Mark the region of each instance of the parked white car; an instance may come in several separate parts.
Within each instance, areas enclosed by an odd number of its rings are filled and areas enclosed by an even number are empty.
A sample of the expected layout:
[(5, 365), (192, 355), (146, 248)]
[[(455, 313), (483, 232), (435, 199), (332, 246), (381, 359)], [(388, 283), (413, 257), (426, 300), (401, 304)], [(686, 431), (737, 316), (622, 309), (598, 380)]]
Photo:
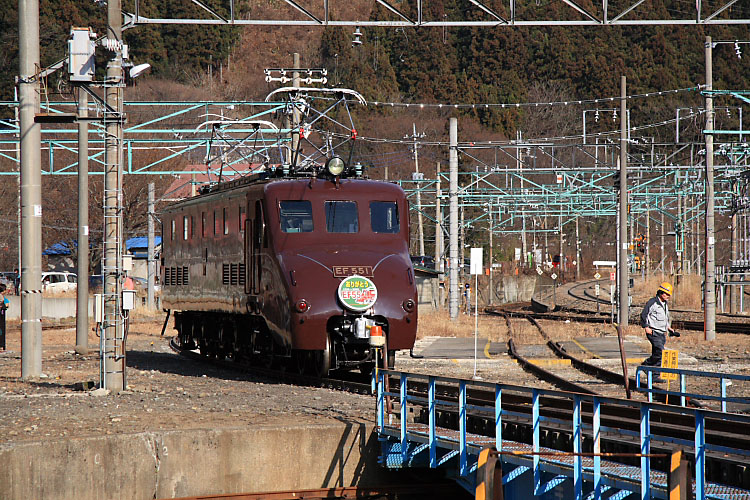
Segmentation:
[(66, 272), (44, 272), (42, 275), (42, 283), (44, 291), (60, 292), (65, 291), (75, 291), (77, 288), (77, 274)]

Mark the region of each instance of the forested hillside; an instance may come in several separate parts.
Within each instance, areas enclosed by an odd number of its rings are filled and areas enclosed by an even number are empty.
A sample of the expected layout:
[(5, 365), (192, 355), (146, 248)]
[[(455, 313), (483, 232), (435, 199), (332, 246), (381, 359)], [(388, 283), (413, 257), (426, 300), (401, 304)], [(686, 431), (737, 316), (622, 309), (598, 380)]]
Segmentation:
[[(214, 88), (217, 97), (260, 98), (268, 91), (261, 74), (262, 67), (290, 66), (290, 52), (302, 52), (305, 66), (324, 65), (331, 71), (333, 84), (355, 87), (370, 100), (384, 100), (455, 103), (488, 103), (529, 101), (533, 88), (555, 89), (554, 94), (567, 100), (618, 95), (620, 74), (627, 75), (630, 93), (689, 87), (703, 82), (703, 44), (706, 31), (701, 27), (672, 26), (660, 27), (596, 27), (392, 28), (363, 28), (363, 45), (351, 47), (352, 29), (182, 26), (141, 26), (125, 32), (134, 61), (152, 63), (152, 77), (197, 85), (201, 76), (210, 73), (223, 76)], [(106, 13), (105, 3), (52, 0), (41, 3), (42, 65), (46, 65), (63, 58), (70, 27), (90, 25), (101, 34)], [(17, 71), (17, 0), (0, 0), (0, 97), (4, 100), (13, 99), (12, 81)], [(721, 45), (714, 50), (714, 75), (716, 88), (743, 89), (750, 74), (747, 62), (736, 56), (732, 45)], [(141, 14), (150, 17), (202, 17), (202, 9), (187, 0), (159, 0), (140, 4)], [(425, 18), (452, 20), (484, 16), (466, 0), (425, 3)], [(492, 130), (508, 134), (519, 125), (519, 112), (478, 108), (464, 112)], [(253, 2), (238, 4), (238, 17), (269, 14), (281, 17), (280, 2)], [(746, 26), (716, 26), (709, 29), (716, 40), (746, 39)], [(547, 17), (569, 15), (570, 10), (559, 1), (539, 2), (526, 9), (544, 9)], [(372, 11), (376, 3), (359, 1), (349, 4), (363, 18), (388, 18), (385, 11)], [(662, 6), (656, 14), (666, 17), (684, 1), (651, 2)], [(488, 4), (500, 12), (505, 7), (498, 1)], [(640, 113), (663, 113), (644, 106)], [(413, 5), (405, 3), (401, 7), (408, 15)], [(50, 89), (62, 88), (52, 77)], [(125, 2), (124, 10), (133, 11), (132, 2)], [(226, 13), (226, 6), (216, 5), (217, 11)], [(103, 72), (104, 60), (98, 66)]]
[[(746, 26), (561, 27), (427, 28), (362, 28), (362, 45), (352, 46), (353, 28), (162, 26), (137, 26), (125, 32), (133, 63), (150, 62), (153, 71), (125, 90), (127, 100), (261, 99), (273, 88), (264, 81), (263, 68), (292, 66), (292, 52), (300, 53), (303, 67), (327, 67), (330, 85), (356, 88), (371, 102), (477, 104), (468, 108), (409, 109), (371, 105), (356, 118), (361, 135), (398, 140), (412, 132), (412, 124), (430, 140), (447, 140), (447, 117), (460, 117), (460, 139), (474, 141), (514, 138), (518, 129), (530, 140), (581, 134), (581, 106), (484, 107), (480, 104), (565, 101), (619, 96), (620, 75), (627, 75), (629, 94), (693, 87), (704, 83), (704, 39), (707, 34), (724, 41), (748, 40)], [(57, 0), (41, 2), (40, 40), (43, 67), (63, 59), (71, 26), (90, 26), (102, 36), (107, 2)], [(408, 179), (414, 166), (410, 144), (357, 141), (356, 157), (374, 178), (382, 178), (389, 167), (389, 178)], [(18, 70), (18, 37), (17, 0), (0, 0), (0, 100), (13, 100), (13, 80)], [(634, 126), (670, 120), (675, 118), (675, 108), (702, 105), (699, 92), (688, 92), (628, 102)], [(738, 57), (732, 42), (714, 48), (714, 87), (720, 89), (746, 89), (750, 75), (749, 54)], [(487, 19), (469, 0), (425, 1), (426, 19)], [(148, 17), (205, 17), (201, 8), (188, 0), (152, 0), (140, 3), (141, 14)], [(250, 0), (236, 4), (237, 17), (300, 17), (282, 0)], [(331, 3), (333, 18), (396, 19), (371, 0), (351, 0), (341, 6)], [(15, 185), (9, 184), (2, 196), (8, 209), (0, 207), (0, 221), (10, 249), (16, 244)], [(541, 0), (519, 3), (519, 9), (537, 10), (549, 19), (570, 16), (572, 11), (559, 0)], [(690, 2), (650, 0), (639, 7), (662, 19), (690, 6)], [(445, 162), (445, 148), (424, 146), (420, 152), (421, 169), (431, 178), (438, 162)], [(72, 97), (62, 70), (48, 79), (47, 96), (52, 100)], [(45, 244), (74, 236), (75, 230), (53, 220), (62, 232), (47, 231)], [(655, 140), (673, 140), (673, 124), (646, 130)], [(601, 130), (619, 128), (613, 114), (602, 113)], [(701, 119), (682, 124), (686, 133), (701, 134)], [(495, 0), (486, 4), (507, 17), (505, 3)], [(70, 193), (74, 186), (45, 179), (46, 183)], [(412, 2), (404, 1), (398, 7), (408, 15), (414, 15)], [(474, 170), (473, 158), (463, 157), (461, 169)], [(137, 194), (143, 182), (127, 179), (126, 184)], [(605, 227), (585, 227), (584, 234), (609, 230)], [(0, 118), (11, 117), (12, 108), (2, 107)], [(103, 76), (106, 60), (97, 60), (99, 75)], [(616, 107), (614, 102), (589, 106), (603, 109)], [(219, 12), (226, 14), (227, 7), (211, 3)], [(729, 112), (716, 115), (719, 121), (729, 119)], [(131, 0), (124, 3), (124, 11), (133, 11)], [(582, 0), (584, 8), (595, 9), (589, 0)], [(738, 103), (717, 99), (718, 106)], [(0, 157), (0, 168), (13, 168)], [(54, 205), (54, 197), (47, 196), (44, 203)]]

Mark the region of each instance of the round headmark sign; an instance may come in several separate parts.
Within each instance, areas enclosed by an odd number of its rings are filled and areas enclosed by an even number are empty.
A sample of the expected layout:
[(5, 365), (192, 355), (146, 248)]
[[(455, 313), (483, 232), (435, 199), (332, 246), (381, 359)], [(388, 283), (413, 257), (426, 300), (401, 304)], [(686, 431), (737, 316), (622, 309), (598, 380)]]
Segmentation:
[(377, 289), (374, 283), (369, 279), (365, 277), (355, 275), (345, 278), (340, 284), (338, 288), (338, 295), (339, 299), (346, 308), (355, 312), (361, 312), (365, 311), (373, 306), (377, 299)]

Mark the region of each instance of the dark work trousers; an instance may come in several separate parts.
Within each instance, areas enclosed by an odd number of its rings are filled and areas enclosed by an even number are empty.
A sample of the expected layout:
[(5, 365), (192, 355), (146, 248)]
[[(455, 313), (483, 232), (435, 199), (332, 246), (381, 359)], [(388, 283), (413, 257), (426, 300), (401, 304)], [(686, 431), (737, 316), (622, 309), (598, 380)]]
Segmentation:
[(5, 350), (6, 348), (6, 308), (0, 306), (0, 349)]
[(651, 334), (646, 334), (647, 338), (652, 346), (652, 355), (641, 364), (647, 366), (661, 366), (662, 354), (666, 341), (666, 337), (665, 333), (654, 332)]

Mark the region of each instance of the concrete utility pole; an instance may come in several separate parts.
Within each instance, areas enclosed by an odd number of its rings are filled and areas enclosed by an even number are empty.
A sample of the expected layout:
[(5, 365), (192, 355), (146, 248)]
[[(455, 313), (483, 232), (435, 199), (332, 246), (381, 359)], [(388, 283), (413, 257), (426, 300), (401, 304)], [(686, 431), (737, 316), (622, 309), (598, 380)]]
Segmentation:
[(620, 170), (619, 217), (620, 245), (619, 252), (620, 258), (619, 281), (619, 324), (624, 327), (628, 325), (629, 311), (628, 262), (627, 258), (628, 246), (627, 242), (628, 232), (627, 216), (628, 196), (627, 169), (627, 128), (626, 77), (621, 76), (620, 129)]
[[(292, 128), (293, 130), (291, 138), (293, 155), (296, 157), (299, 145), (300, 136), (299, 132), (300, 118), (300, 111), (295, 105), (292, 112)], [(294, 71), (292, 75), (292, 84), (295, 88), (300, 86), (300, 75), (298, 71)], [(299, 69), (301, 66), (299, 53), (293, 53), (293, 69)]]
[[(716, 304), (715, 283), (715, 265), (714, 208), (714, 149), (713, 140), (714, 118), (713, 97), (708, 93), (705, 98), (706, 120), (706, 135), (705, 139), (706, 145), (706, 207), (705, 226), (706, 230), (705, 256), (704, 319), (704, 340), (715, 340), (716, 336), (715, 325), (715, 308)], [(706, 67), (706, 88), (708, 92), (712, 91), (712, 38), (707, 35), (705, 47)]]
[[(104, 348), (101, 354), (103, 361), (103, 387), (113, 392), (118, 392), (124, 389), (124, 361), (123, 342), (124, 326), (121, 316), (121, 253), (122, 237), (120, 220), (122, 167), (121, 162), (122, 142), (122, 86), (123, 82), (122, 51), (118, 48), (113, 53), (107, 64), (105, 92), (106, 102), (109, 109), (105, 111), (106, 128), (105, 143), (106, 161), (105, 165), (104, 228), (105, 233), (103, 274), (104, 280), (104, 322), (103, 326)], [(122, 39), (122, 17), (120, 0), (108, 0), (107, 38), (115, 42), (112, 46), (120, 46)]]
[(449, 311), (450, 318), (453, 320), (457, 319), (459, 311), (458, 266), (459, 266), (458, 257), (458, 145), (457, 122), (457, 118), (449, 118), (449, 175), (450, 179), (449, 192), (449, 199), (450, 203), (449, 214), (449, 246), (450, 268)]
[(665, 234), (666, 230), (665, 223), (664, 206), (664, 202), (662, 198), (661, 205), (661, 223), (660, 246), (661, 275), (663, 280), (665, 274)]
[(522, 246), (521, 267), (526, 267), (527, 259), (527, 248), (526, 227), (526, 223), (525, 210), (522, 209)]
[(651, 229), (650, 224), (650, 207), (646, 211), (646, 226), (645, 241), (643, 241), (644, 249), (644, 260), (645, 258), (644, 268), (645, 272), (644, 275), (647, 279), (650, 274), (650, 249), (651, 237), (650, 233)]
[(465, 246), (466, 248), (465, 237), (466, 230), (465, 223), (465, 209), (462, 202), (459, 207), (459, 275), (461, 280), (462, 286), (465, 280), (464, 266), (465, 260)]
[[(678, 262), (675, 276), (673, 304), (676, 305), (679, 300), (679, 289), (682, 282), (684, 250), (684, 237), (683, 214), (683, 197), (681, 193), (678, 193), (677, 198), (677, 222), (675, 228), (675, 235), (677, 259)], [(675, 184), (679, 186), (679, 178), (677, 174)]]
[(562, 214), (559, 214), (558, 224), (559, 234), (559, 260), (558, 271), (561, 276), (565, 269), (564, 254), (564, 236), (562, 218)]
[[(730, 252), (730, 268), (735, 265), (735, 264), (738, 259), (738, 228), (737, 224), (738, 220), (736, 209), (732, 213), (731, 217), (730, 236), (731, 240), (730, 244), (731, 248)], [(729, 286), (730, 294), (730, 314), (737, 314), (738, 290), (738, 286)], [(736, 197), (736, 182), (732, 187), (732, 194), (733, 198)], [(733, 275), (730, 280), (735, 282), (735, 278)]]
[(82, 355), (88, 354), (88, 334), (89, 318), (88, 314), (89, 292), (89, 216), (88, 208), (89, 196), (88, 165), (88, 123), (86, 119), (88, 115), (88, 93), (80, 86), (78, 92), (78, 194), (78, 243), (77, 274), (78, 278), (77, 291), (76, 332), (76, 353)]
[(493, 223), (492, 204), (490, 200), (488, 213), (489, 217), (489, 252), (488, 261), (489, 265), (488, 300), (488, 304), (491, 305), (493, 304), (494, 291), (493, 286), (493, 271), (492, 267), (493, 261)]
[[(417, 186), (416, 196), (417, 208), (418, 232), (419, 255), (421, 256), (425, 255), (424, 240), (424, 235), (423, 220), (421, 200), (421, 187)], [(417, 134), (415, 124), (413, 124), (413, 133), (411, 137), (413, 141), (413, 150), (415, 166), (415, 179), (418, 183), (421, 180), (419, 174), (419, 167), (418, 146), (417, 139), (423, 137), (423, 134)]]
[[(702, 267), (700, 254), (701, 252), (701, 240), (700, 236), (701, 230), (701, 219), (696, 217), (696, 234), (698, 235), (696, 238), (696, 255), (697, 269), (696, 274), (702, 277)], [(697, 207), (697, 201), (696, 204)]]
[(578, 231), (578, 219), (581, 217), (576, 217), (576, 281), (581, 281), (581, 269), (582, 265), (581, 258), (581, 239), (580, 235)]
[(547, 221), (547, 216), (545, 215), (542, 220), (541, 225), (542, 223), (542, 228), (544, 235), (544, 247), (542, 259), (542, 263), (546, 263), (549, 255), (548, 248), (548, 244)]
[[(155, 296), (154, 292), (156, 271), (155, 248), (155, 187), (154, 183), (148, 183), (148, 236), (147, 285), (147, 304), (149, 309), (155, 308)], [(196, 229), (190, 228), (194, 231)]]
[[(690, 262), (689, 272), (692, 272), (692, 268), (696, 260), (696, 252), (695, 254), (696, 246), (696, 217), (691, 217), (690, 229), (691, 243), (691, 247)], [(696, 205), (695, 196), (690, 195), (691, 208), (695, 209)]]
[[(520, 193), (523, 195), (524, 186), (523, 169), (522, 154), (520, 146), (522, 139), (522, 131), (518, 130), (516, 140), (517, 144), (516, 151), (516, 167), (519, 172)], [(521, 260), (524, 265), (521, 267), (525, 267), (527, 256), (527, 246), (526, 223), (525, 210), (522, 210), (522, 229), (521, 233), (522, 253), (522, 258)]]
[[(444, 279), (443, 236), (442, 220), (441, 195), (440, 162), (437, 162), (436, 167), (436, 216), (435, 239), (435, 257), (436, 269), (438, 272), (438, 281), (443, 283)], [(443, 296), (442, 292), (443, 288), (439, 288), (437, 300), (437, 309), (441, 311), (443, 303)]]
[(689, 263), (685, 263), (689, 261), (689, 255), (687, 251), (687, 245), (688, 243), (687, 236), (689, 236), (689, 227), (687, 222), (688, 210), (688, 201), (689, 197), (686, 195), (682, 195), (681, 229), (682, 251), (681, 274), (685, 277), (689, 272)]
[[(621, 263), (621, 257), (622, 253), (621, 250), (622, 243), (620, 227), (621, 217), (620, 218), (621, 210), (621, 205), (618, 200), (616, 207), (616, 246), (615, 250), (616, 256), (616, 285), (619, 295), (620, 279), (621, 272), (624, 267)], [(620, 310), (618, 306), (616, 314), (616, 317), (617, 324), (620, 324)], [(618, 157), (616, 161), (616, 167), (619, 173), (620, 169), (620, 158)], [(615, 314), (613, 310), (613, 317)]]
[(39, 82), (36, 72), (40, 64), (39, 39), (39, 0), (19, 0), (18, 16), (19, 26), (19, 76), (17, 82), (19, 98), (19, 120), (21, 172), (21, 283), (22, 355), (21, 372), (22, 378), (36, 377), (42, 374), (41, 289), (41, 219), (42, 215), (41, 192), (41, 126), (35, 123), (35, 116), (40, 110)]

